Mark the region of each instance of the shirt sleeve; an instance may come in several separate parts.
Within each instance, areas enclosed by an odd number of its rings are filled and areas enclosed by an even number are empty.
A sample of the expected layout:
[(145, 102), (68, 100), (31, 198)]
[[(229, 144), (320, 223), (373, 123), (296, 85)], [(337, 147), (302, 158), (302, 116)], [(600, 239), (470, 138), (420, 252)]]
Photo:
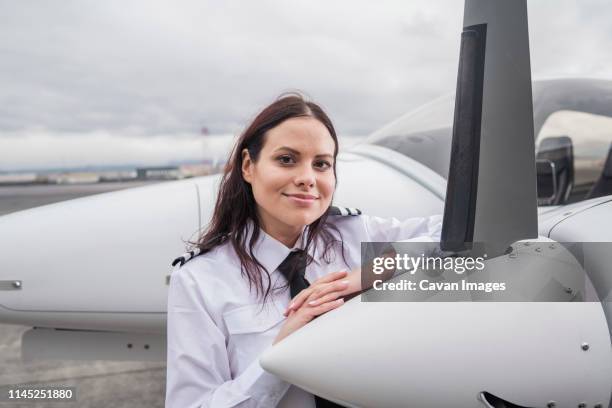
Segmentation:
[(421, 217), (411, 218), (401, 221), (395, 218), (384, 218), (373, 216), (363, 216), (366, 230), (369, 238), (372, 242), (386, 242), (407, 241), (440, 242), (442, 226), (442, 215), (435, 215), (428, 217)]
[(242, 374), (232, 378), (224, 334), (214, 322), (206, 308), (195, 282), (183, 267), (179, 273), (175, 272), (171, 278), (168, 298), (167, 319), (167, 359), (166, 408), (194, 408), (198, 407), (219, 408), (259, 408), (276, 406), (289, 387), (288, 383), (262, 369), (257, 358)]

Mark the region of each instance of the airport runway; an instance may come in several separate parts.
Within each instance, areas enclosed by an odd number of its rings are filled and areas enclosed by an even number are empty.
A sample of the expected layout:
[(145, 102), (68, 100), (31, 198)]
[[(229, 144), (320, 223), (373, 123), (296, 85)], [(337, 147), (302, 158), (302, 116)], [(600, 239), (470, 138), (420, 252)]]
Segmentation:
[[(0, 325), (0, 386), (23, 384), (60, 385), (76, 386), (77, 401), (60, 403), (43, 402), (37, 403), (14, 403), (0, 402), (0, 407), (21, 407), (112, 408), (128, 408), (163, 407), (165, 392), (165, 363), (159, 362), (60, 361), (45, 360), (25, 363), (21, 361), (21, 336), (29, 327), (10, 325)], [(16, 211), (93, 194), (139, 186), (150, 182), (127, 182), (125, 183), (108, 183), (88, 185), (62, 185), (0, 186), (0, 215), (6, 214)]]
[(136, 181), (134, 182), (121, 182), (75, 185), (48, 185), (44, 184), (38, 185), (26, 185), (4, 186), (0, 185), (0, 216), (9, 213), (25, 209), (53, 203), (90, 195), (140, 186), (155, 183), (154, 181)]

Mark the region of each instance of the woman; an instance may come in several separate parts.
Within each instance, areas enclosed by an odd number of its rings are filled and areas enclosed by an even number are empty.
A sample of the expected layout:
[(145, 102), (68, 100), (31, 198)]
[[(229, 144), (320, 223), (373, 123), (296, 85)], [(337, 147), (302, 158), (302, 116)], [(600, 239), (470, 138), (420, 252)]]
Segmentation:
[(336, 175), (337, 137), (331, 121), (319, 106), (295, 94), (281, 97), (261, 112), (239, 138), (234, 148), (222, 179), (211, 223), (199, 240), (194, 254), (180, 259), (184, 265), (173, 273), (168, 297), (168, 342), (166, 407), (324, 407), (326, 402), (264, 371), (257, 360), (263, 351), (305, 325), (316, 317), (341, 306), (345, 295), (361, 290), (359, 271), (361, 241), (391, 241), (439, 234), (441, 217), (409, 219), (403, 222), (363, 216), (356, 210), (334, 210), (330, 207), (337, 182)]

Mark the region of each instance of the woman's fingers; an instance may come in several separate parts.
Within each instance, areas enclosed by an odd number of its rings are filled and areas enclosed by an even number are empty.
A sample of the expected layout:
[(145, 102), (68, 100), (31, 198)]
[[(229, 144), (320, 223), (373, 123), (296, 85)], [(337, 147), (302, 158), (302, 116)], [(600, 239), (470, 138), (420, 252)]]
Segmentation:
[(307, 298), (306, 302), (311, 306), (316, 304), (312, 302), (324, 303), (320, 299), (330, 294), (334, 293), (336, 298), (345, 290), (348, 288), (349, 284), (348, 280), (343, 280), (341, 281), (333, 282), (326, 285), (316, 290)]
[(332, 292), (325, 295), (314, 300), (308, 301), (308, 305), (312, 307), (313, 307), (332, 301), (336, 300), (341, 296), (341, 292), (335, 291), (337, 292)]
[(289, 305), (284, 313), (286, 317), (290, 311), (293, 310), (297, 310), (312, 293), (316, 287), (312, 286), (303, 290), (297, 295), (293, 298)]
[[(335, 292), (337, 297), (345, 290), (349, 287), (349, 280), (344, 280), (342, 281), (337, 281), (318, 285), (318, 286), (306, 289), (301, 292), (297, 295), (284, 313), (284, 316), (288, 316), (290, 311), (299, 309), (301, 307), (307, 302), (312, 302), (330, 293)], [(319, 305), (322, 302), (318, 302)]]
[(297, 310), (290, 310), (287, 314), (287, 316), (291, 316), (296, 313), (300, 313), (303, 316), (307, 316), (306, 320), (309, 321), (313, 318), (317, 316), (335, 308), (343, 304), (345, 299), (337, 297), (340, 296), (340, 292), (332, 292), (323, 297), (318, 299), (315, 301), (310, 301)]
[(313, 316), (318, 316), (323, 314), (340, 306), (344, 303), (344, 300), (341, 298), (330, 302), (324, 303), (318, 306), (311, 309), (312, 311)]
[[(301, 291), (297, 296), (293, 298), (283, 315), (287, 317), (290, 310), (296, 310), (301, 307), (304, 302), (308, 299), (313, 300), (330, 291), (322, 292), (324, 293), (315, 294), (316, 291), (320, 291), (322, 286), (346, 277), (348, 275), (348, 271), (337, 271), (329, 274), (316, 280), (310, 287)], [(344, 287), (338, 290), (346, 289)], [(345, 285), (348, 286), (348, 281)]]
[(284, 314), (287, 318), (273, 343), (275, 344), (309, 322), (316, 317), (339, 307), (344, 303), (344, 299), (335, 299), (324, 302), (318, 302), (316, 306), (311, 306), (306, 303), (323, 296), (329, 296), (325, 299), (331, 299), (340, 295), (342, 290), (345, 290), (349, 285), (347, 278), (348, 272), (344, 271), (340, 271), (329, 274), (318, 280), (308, 288), (301, 291), (292, 301), (290, 307), (286, 310)]

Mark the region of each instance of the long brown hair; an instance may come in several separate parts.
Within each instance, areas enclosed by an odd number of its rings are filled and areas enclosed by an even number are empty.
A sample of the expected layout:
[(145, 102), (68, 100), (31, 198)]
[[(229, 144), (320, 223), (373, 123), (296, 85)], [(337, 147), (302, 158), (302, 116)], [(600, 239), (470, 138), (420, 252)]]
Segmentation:
[[(282, 95), (259, 113), (238, 139), (231, 153), (222, 177), (212, 219), (207, 228), (195, 244), (203, 254), (228, 241), (233, 247), (240, 261), (242, 274), (248, 280), (250, 289), (255, 288), (257, 295), (262, 296), (264, 304), (271, 290), (271, 272), (266, 269), (253, 254), (253, 248), (259, 237), (261, 229), (257, 214), (257, 208), (250, 184), (242, 178), (242, 150), (247, 149), (251, 159), (256, 163), (265, 142), (266, 133), (286, 120), (297, 117), (312, 117), (318, 120), (327, 128), (335, 144), (333, 166), (334, 176), (336, 176), (336, 157), (338, 153), (338, 140), (333, 124), (321, 107), (314, 103), (306, 100), (300, 94), (292, 93)], [(336, 241), (340, 243), (342, 256), (346, 263), (340, 231), (332, 224), (326, 222), (329, 208), (324, 214), (305, 229), (306, 239), (306, 252), (320, 237), (324, 248), (322, 257), (330, 263), (330, 249)], [(253, 230), (248, 243), (246, 242), (248, 234), (246, 228), (248, 221), (252, 222)], [(338, 238), (334, 237), (330, 230), (337, 233)]]

